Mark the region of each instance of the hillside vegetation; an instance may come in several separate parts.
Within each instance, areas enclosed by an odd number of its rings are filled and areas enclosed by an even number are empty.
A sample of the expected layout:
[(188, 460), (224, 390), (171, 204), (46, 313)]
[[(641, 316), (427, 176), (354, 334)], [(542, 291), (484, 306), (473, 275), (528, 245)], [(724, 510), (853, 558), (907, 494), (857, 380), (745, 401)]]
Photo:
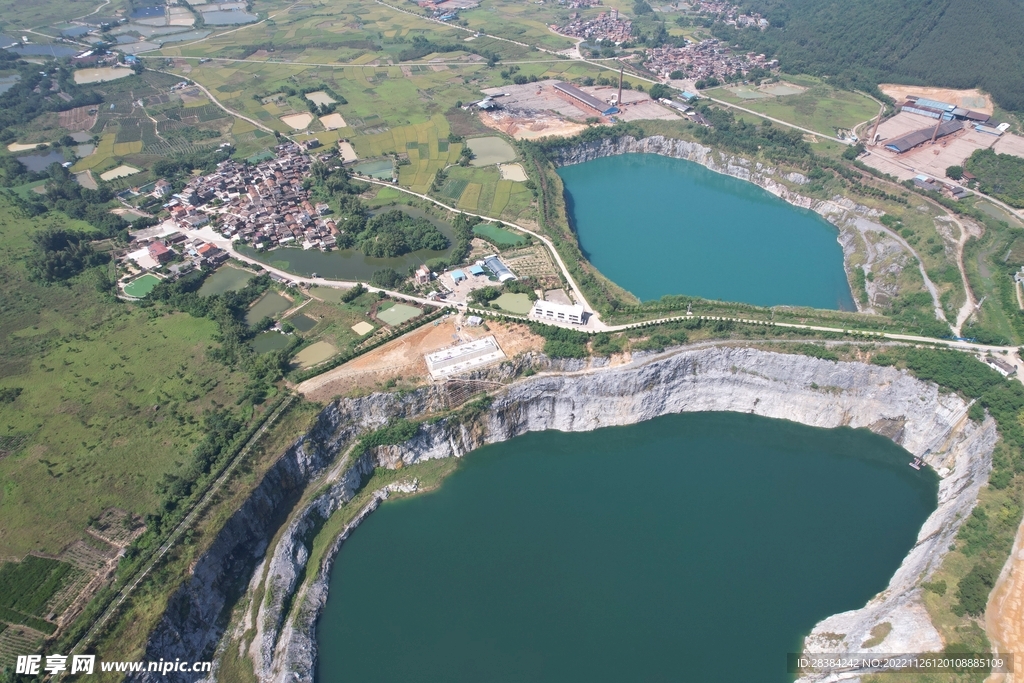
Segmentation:
[(1024, 44), (1019, 38), (1024, 30), (1024, 4), (1010, 0), (995, 0), (981, 5), (945, 0), (850, 0), (841, 4), (814, 0), (752, 0), (743, 7), (764, 14), (772, 24), (769, 30), (716, 28), (716, 33), (749, 49), (777, 56), (786, 71), (838, 77), (857, 87), (868, 88), (880, 82), (891, 81), (959, 88), (979, 87), (991, 93), (998, 104), (1009, 110), (1024, 111)]

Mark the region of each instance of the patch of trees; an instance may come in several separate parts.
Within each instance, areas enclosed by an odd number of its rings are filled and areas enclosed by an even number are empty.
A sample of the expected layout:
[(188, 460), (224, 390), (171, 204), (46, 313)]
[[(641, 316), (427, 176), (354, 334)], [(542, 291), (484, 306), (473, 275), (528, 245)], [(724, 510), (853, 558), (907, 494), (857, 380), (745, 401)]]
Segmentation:
[(5, 387), (0, 389), (0, 403), (13, 403), (19, 397), (23, 390), (21, 387)]
[(48, 170), (48, 179), (45, 186), (45, 197), (32, 194), (26, 199), (17, 201), (19, 208), (28, 216), (38, 216), (55, 209), (64, 213), (69, 217), (87, 222), (98, 232), (93, 238), (107, 238), (123, 235), (129, 224), (121, 217), (110, 213), (108, 205), (114, 198), (114, 192), (106, 184), (95, 190), (81, 187), (68, 170), (54, 163)]
[(33, 235), (33, 241), (36, 251), (29, 260), (28, 266), (31, 277), (43, 282), (52, 283), (67, 280), (87, 269), (105, 263), (109, 260), (109, 256), (95, 252), (90, 245), (88, 236), (82, 233), (56, 228), (51, 228)]
[(412, 46), (401, 50), (398, 54), (399, 61), (410, 61), (420, 59), (429, 54), (462, 51), (481, 56), (488, 60), (489, 65), (494, 66), (500, 59), (500, 55), (492, 51), (484, 50), (463, 44), (434, 42), (422, 35), (416, 35), (412, 40)]
[[(745, 5), (746, 10), (760, 12), (772, 23), (767, 30), (731, 28), (720, 23), (713, 28), (716, 36), (745, 49), (777, 57), (785, 70), (831, 77), (836, 84), (875, 92), (878, 82), (894, 81), (960, 88), (979, 87), (991, 93), (998, 104), (1010, 110), (1024, 110), (1024, 45), (1019, 38), (1024, 29), (1024, 5), (1013, 0), (993, 0), (980, 11), (973, 5), (952, 0), (906, 0), (902, 2), (881, 2), (877, 0), (849, 0), (838, 12), (835, 5), (814, 0), (753, 0)], [(975, 59), (965, 55), (964, 38), (969, 36), (971, 45), (984, 47), (984, 59)]]
[(355, 455), (360, 455), (372, 448), (389, 445), (396, 445), (407, 441), (415, 436), (419, 429), (419, 424), (404, 418), (394, 418), (384, 426), (363, 436), (360, 440), (354, 452)]
[(532, 332), (544, 338), (545, 340), (543, 352), (550, 357), (557, 358), (584, 358), (588, 356), (587, 345), (590, 335), (575, 330), (531, 322), (529, 326)]
[(370, 280), (370, 284), (376, 287), (389, 290), (394, 290), (404, 279), (402, 275), (392, 268), (377, 269), (371, 276)]
[[(10, 52), (0, 50), (0, 69), (18, 68), (19, 80), (0, 96), (0, 129), (28, 123), (43, 113), (64, 111), (78, 107), (102, 104), (102, 98), (96, 91), (83, 89), (74, 82), (72, 70), (66, 66), (55, 66), (50, 62), (40, 70), (39, 65), (21, 61)], [(70, 97), (69, 101), (57, 96), (57, 91), (52, 90), (55, 84), (61, 91)]]
[(800, 131), (784, 127), (775, 127), (771, 121), (765, 120), (759, 125), (736, 119), (732, 111), (701, 105), (696, 108), (710, 122), (711, 127), (697, 127), (696, 136), (702, 141), (712, 146), (723, 147), (746, 154), (754, 155), (761, 153), (773, 159), (805, 158), (812, 155), (811, 149)]
[(357, 285), (343, 292), (340, 298), (343, 303), (350, 303), (369, 290), (361, 283), (358, 283)]
[(364, 230), (355, 237), (360, 250), (368, 256), (376, 258), (396, 257), (412, 251), (424, 249), (438, 251), (446, 249), (450, 244), (448, 238), (426, 218), (415, 218), (400, 210), (394, 209), (369, 219)]
[[(999, 154), (991, 149), (981, 149), (975, 151), (966, 161), (966, 169), (977, 177), (978, 186), (981, 191), (997, 198), (1017, 208), (1024, 208), (1024, 159), (1009, 154)], [(962, 168), (960, 173), (962, 178)]]
[(220, 149), (206, 149), (186, 154), (182, 154), (160, 159), (153, 164), (152, 171), (155, 176), (166, 179), (171, 182), (178, 178), (183, 178), (188, 175), (194, 170), (198, 170), (205, 174), (213, 171), (219, 163), (228, 157), (229, 153)]

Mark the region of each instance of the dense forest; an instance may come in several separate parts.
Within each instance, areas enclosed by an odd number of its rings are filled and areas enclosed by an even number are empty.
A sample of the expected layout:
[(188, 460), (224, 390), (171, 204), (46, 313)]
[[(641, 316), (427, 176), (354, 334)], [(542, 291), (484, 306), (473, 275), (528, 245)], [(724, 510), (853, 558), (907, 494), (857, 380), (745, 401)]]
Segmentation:
[(992, 94), (998, 104), (1007, 109), (1024, 112), (1024, 24), (1024, 4), (1016, 0), (995, 0), (982, 4), (942, 0), (849, 0), (841, 4), (816, 0), (747, 0), (743, 9), (762, 13), (772, 24), (765, 32), (754, 29), (737, 30), (717, 24), (715, 34), (748, 49), (776, 56), (785, 70), (838, 78), (841, 84), (869, 90), (877, 83), (891, 81), (959, 88), (979, 87)]
[(981, 191), (997, 198), (1015, 207), (1024, 208), (1024, 159), (1009, 154), (998, 154), (991, 149), (975, 150), (965, 165), (967, 170), (976, 176)]

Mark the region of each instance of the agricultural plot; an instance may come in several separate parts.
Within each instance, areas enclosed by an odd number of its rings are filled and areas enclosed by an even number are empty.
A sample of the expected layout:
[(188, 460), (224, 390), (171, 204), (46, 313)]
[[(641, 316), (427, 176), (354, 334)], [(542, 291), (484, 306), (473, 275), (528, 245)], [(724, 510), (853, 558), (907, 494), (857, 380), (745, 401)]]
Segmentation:
[(0, 565), (0, 620), (11, 625), (22, 625), (47, 634), (53, 633), (56, 624), (46, 621), (45, 616), (51, 611), (46, 608), (73, 571), (72, 565), (52, 559), (30, 555), (20, 562), (6, 562)]
[(524, 236), (506, 229), (502, 228), (490, 223), (484, 223), (474, 226), (473, 233), (478, 236), (484, 238), (500, 247), (512, 246), (523, 244), (526, 240)]
[(718, 88), (706, 92), (711, 97), (723, 100), (824, 134), (833, 135), (837, 129), (849, 129), (877, 115), (879, 105), (866, 96), (858, 93), (837, 89), (813, 79), (801, 77), (792, 79), (797, 86), (806, 89), (798, 94), (772, 95), (771, 85), (758, 89), (748, 88), (737, 94), (734, 88)]

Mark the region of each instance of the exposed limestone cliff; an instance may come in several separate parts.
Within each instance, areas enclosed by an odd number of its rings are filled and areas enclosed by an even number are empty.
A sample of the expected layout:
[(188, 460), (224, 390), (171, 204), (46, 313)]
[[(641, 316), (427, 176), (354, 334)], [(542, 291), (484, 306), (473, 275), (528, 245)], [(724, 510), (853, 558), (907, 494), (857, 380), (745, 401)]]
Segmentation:
[[(305, 567), (312, 541), (310, 531), (351, 496), (372, 466), (395, 467), (429, 459), (463, 455), (480, 446), (538, 430), (585, 431), (607, 426), (631, 424), (672, 413), (703, 411), (747, 412), (822, 427), (864, 427), (889, 437), (936, 469), (941, 477), (938, 508), (926, 521), (916, 543), (886, 589), (862, 609), (830, 617), (817, 626), (808, 641), (809, 651), (859, 651), (876, 623), (891, 622), (893, 630), (877, 649), (890, 652), (938, 650), (940, 639), (921, 604), (919, 584), (939, 564), (988, 475), (997, 430), (991, 418), (979, 425), (966, 419), (967, 406), (958, 396), (940, 394), (936, 386), (894, 369), (732, 347), (685, 349), (625, 365), (567, 374), (542, 374), (516, 382), (499, 392), (488, 409), (467, 425), (455, 417), (423, 424), (415, 437), (404, 444), (379, 448), (359, 459), (292, 520), (268, 555), (262, 580), (267, 597), (258, 608), (257, 636), (250, 649), (258, 679), (265, 682), (311, 680), (316, 660), (316, 621), (326, 600), (331, 563), (349, 531), (391, 491), (380, 490), (332, 545), (319, 567)], [(380, 395), (334, 403), (321, 416), (316, 437), (296, 445), (287, 457), (296, 457), (298, 449), (343, 449), (358, 431), (384, 424), (391, 415), (417, 416), (437, 407), (437, 393), (430, 388), (402, 396)], [(207, 602), (224, 604), (221, 584), (206, 577), (219, 574), (232, 576), (251, 571), (268, 538), (249, 533), (249, 548), (239, 545), (240, 534), (228, 535), (201, 562), (204, 568), (182, 590), (195, 610)], [(170, 610), (151, 641), (147, 657), (194, 656), (199, 649), (211, 647), (219, 634), (189, 614), (189, 610)], [(245, 516), (255, 510), (248, 505), (235, 516)], [(259, 526), (251, 521), (243, 525), (255, 532)], [(318, 470), (307, 466), (307, 477)], [(303, 572), (309, 579), (299, 587)]]
[[(857, 302), (858, 309), (864, 312), (875, 312), (875, 307), (883, 307), (899, 291), (899, 275), (905, 267), (913, 267), (919, 260), (908, 243), (876, 221), (883, 213), (838, 195), (829, 200), (816, 200), (801, 194), (782, 181), (798, 186), (808, 184), (808, 179), (797, 172), (783, 173), (780, 169), (715, 150), (695, 142), (657, 136), (638, 139), (627, 135), (614, 139), (604, 139), (561, 148), (552, 153), (554, 163), (559, 166), (573, 165), (608, 156), (630, 153), (648, 153), (688, 160), (703, 165), (711, 170), (753, 183), (793, 205), (816, 212), (839, 229), (838, 240), (843, 249), (845, 266), (849, 279), (853, 268), (863, 268), (865, 272), (874, 271), (874, 278), (866, 284), (869, 301), (867, 307)], [(921, 273), (937, 308), (941, 308), (937, 294), (922, 266)]]

